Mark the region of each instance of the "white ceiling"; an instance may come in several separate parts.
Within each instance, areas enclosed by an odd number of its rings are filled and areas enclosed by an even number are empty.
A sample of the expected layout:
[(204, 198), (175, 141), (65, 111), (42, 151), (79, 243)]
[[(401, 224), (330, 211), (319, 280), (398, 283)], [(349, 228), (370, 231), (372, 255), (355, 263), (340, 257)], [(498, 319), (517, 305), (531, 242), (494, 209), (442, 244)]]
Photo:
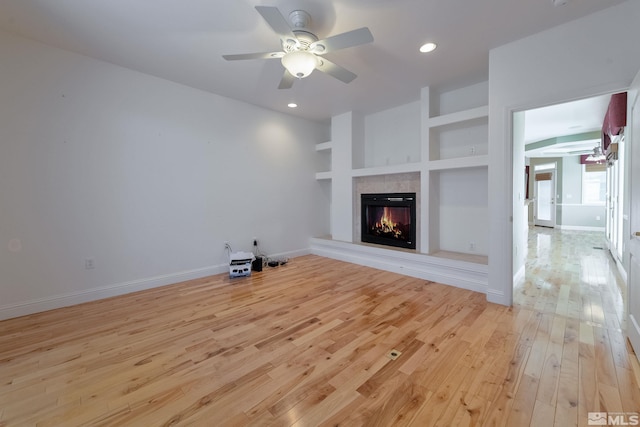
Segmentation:
[[(317, 121), (328, 120), (331, 116), (348, 111), (371, 113), (417, 100), (422, 87), (429, 86), (436, 91), (443, 91), (486, 80), (488, 76), (488, 53), (490, 49), (620, 3), (625, 0), (569, 0), (567, 5), (555, 7), (552, 0), (237, 0), (1, 0), (0, 5), (0, 28), (45, 43), (210, 92)], [(327, 54), (328, 59), (356, 73), (358, 77), (348, 85), (317, 71), (285, 91), (276, 89), (284, 70), (278, 60), (224, 61), (220, 55), (280, 50), (279, 40), (255, 9), (256, 5), (277, 6), (285, 17), (293, 10), (304, 9), (312, 15), (311, 29), (321, 38), (366, 26), (370, 29), (374, 37), (374, 43)], [(427, 40), (436, 42), (439, 48), (431, 54), (419, 54), (418, 47)], [(296, 110), (287, 109), (286, 104), (293, 100), (300, 105)]]
[[(603, 122), (611, 96), (608, 94), (589, 98), (525, 111), (525, 132), (524, 141), (525, 145), (535, 142), (566, 136), (587, 133), (601, 130)], [(559, 157), (567, 155), (574, 155), (582, 151), (592, 151), (599, 142), (600, 138), (563, 142), (556, 142), (548, 146), (525, 151), (528, 157)]]

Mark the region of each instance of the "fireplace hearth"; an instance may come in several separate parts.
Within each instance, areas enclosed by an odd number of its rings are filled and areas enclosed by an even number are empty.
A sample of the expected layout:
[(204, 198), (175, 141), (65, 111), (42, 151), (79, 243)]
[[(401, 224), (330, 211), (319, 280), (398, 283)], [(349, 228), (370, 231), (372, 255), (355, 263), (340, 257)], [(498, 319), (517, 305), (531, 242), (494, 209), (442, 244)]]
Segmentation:
[(361, 194), (361, 210), (362, 214), (361, 229), (361, 238), (362, 242), (412, 249), (416, 249), (416, 193), (384, 193), (382, 194)]

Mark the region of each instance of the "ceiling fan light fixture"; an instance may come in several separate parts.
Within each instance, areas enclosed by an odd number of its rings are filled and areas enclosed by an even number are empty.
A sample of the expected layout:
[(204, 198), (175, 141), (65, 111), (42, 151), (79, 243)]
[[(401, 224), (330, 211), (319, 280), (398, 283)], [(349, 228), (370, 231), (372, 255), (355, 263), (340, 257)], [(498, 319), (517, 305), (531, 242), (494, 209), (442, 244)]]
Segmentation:
[(601, 148), (600, 145), (599, 145), (594, 148), (593, 153), (589, 155), (586, 159), (586, 161), (592, 161), (596, 162), (601, 161), (606, 159), (606, 157), (603, 153)]
[(300, 79), (307, 77), (311, 74), (318, 64), (318, 60), (317, 56), (310, 52), (306, 51), (293, 51), (295, 52), (290, 52), (283, 56), (281, 60), (282, 64), (288, 71), (292, 75)]
[(437, 46), (436, 44), (432, 42), (429, 42), (422, 45), (419, 50), (423, 53), (427, 53), (431, 52), (435, 50)]

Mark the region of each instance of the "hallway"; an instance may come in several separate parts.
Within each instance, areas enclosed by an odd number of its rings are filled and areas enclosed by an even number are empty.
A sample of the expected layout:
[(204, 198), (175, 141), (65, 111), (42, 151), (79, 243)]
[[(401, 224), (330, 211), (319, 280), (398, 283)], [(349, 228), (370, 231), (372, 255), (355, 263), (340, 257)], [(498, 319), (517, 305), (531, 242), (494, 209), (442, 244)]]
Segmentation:
[(571, 425), (577, 411), (579, 424), (586, 423), (588, 412), (639, 412), (640, 392), (634, 378), (633, 353), (624, 335), (626, 307), (624, 301), (625, 285), (621, 280), (614, 261), (606, 248), (604, 232), (563, 231), (541, 227), (529, 227), (528, 254), (525, 276), (514, 288), (514, 309), (528, 311), (540, 321), (530, 322), (529, 327), (537, 326), (536, 331), (530, 331), (530, 354), (524, 369), (524, 377), (539, 382), (535, 395), (536, 400), (532, 424), (539, 425), (545, 409), (553, 413), (555, 408), (555, 417), (547, 419), (556, 425)]
[(514, 290), (514, 304), (544, 312), (560, 314), (582, 321), (593, 322), (593, 326), (604, 326), (618, 330), (623, 328), (625, 306), (624, 299), (625, 286), (621, 279), (614, 261), (606, 248), (604, 232), (564, 231), (542, 227), (529, 227), (529, 234), (525, 281), (518, 284)]

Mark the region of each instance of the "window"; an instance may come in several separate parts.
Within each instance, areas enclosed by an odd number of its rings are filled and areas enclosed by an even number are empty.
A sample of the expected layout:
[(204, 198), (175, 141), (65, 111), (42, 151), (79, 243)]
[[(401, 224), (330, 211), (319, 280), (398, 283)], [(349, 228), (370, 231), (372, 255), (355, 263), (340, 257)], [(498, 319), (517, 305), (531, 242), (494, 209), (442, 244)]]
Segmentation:
[(556, 168), (556, 163), (554, 162), (555, 163), (551, 163), (539, 164), (534, 166), (534, 170), (536, 171), (551, 170)]
[(591, 165), (583, 165), (582, 176), (582, 204), (595, 205), (604, 205), (606, 198), (606, 169), (605, 165), (589, 164)]

